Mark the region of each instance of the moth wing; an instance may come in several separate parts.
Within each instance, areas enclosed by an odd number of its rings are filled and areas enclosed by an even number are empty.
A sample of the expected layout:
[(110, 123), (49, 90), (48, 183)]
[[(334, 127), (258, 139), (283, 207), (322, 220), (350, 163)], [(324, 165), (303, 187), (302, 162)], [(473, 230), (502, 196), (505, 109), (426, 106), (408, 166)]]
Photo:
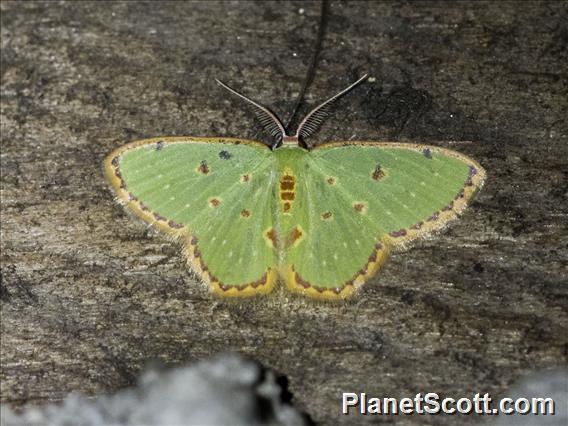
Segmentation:
[(286, 253), (285, 280), (291, 290), (321, 298), (334, 299), (348, 297), (376, 272), (390, 249), (404, 249), (412, 241), (443, 227), (460, 213), (483, 183), (485, 172), (476, 162), (461, 154), (450, 150), (429, 146), (405, 144), (341, 142), (322, 145), (311, 152), (306, 170), (299, 178), (303, 191), (298, 191), (298, 203), (305, 205), (304, 214), (296, 219), (304, 232), (303, 238)]
[(276, 278), (275, 252), (266, 241), (264, 231), (272, 227), (272, 203), (273, 157), (270, 150), (263, 144), (244, 140), (174, 137), (142, 140), (121, 147), (109, 155), (105, 161), (105, 172), (119, 198), (129, 209), (148, 223), (169, 234), (182, 239), (188, 261), (201, 278), (210, 285), (215, 293), (225, 296), (244, 296), (271, 291)]

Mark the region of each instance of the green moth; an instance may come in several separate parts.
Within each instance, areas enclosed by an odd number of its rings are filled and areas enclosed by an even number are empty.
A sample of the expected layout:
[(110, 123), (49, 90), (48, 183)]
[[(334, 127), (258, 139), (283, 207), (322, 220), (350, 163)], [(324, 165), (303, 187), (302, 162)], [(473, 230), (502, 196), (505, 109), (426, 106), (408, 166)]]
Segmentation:
[(346, 299), (376, 272), (391, 250), (403, 250), (413, 241), (443, 227), (462, 212), (484, 181), (485, 171), (477, 162), (457, 152), (438, 147), (414, 144), (371, 142), (331, 142), (314, 147), (305, 140), (318, 129), (333, 102), (367, 77), (365, 76), (312, 110), (300, 124), (295, 136), (289, 136), (278, 118), (269, 110), (218, 81), (225, 88), (253, 105), (262, 123), (275, 139), (270, 145), (254, 141), (228, 138), (166, 137), (137, 141), (118, 148), (106, 158), (104, 166), (106, 175), (122, 203), (143, 220), (181, 240), (189, 264), (215, 294), (222, 296), (249, 296), (271, 292), (279, 278), (292, 292), (323, 299)]

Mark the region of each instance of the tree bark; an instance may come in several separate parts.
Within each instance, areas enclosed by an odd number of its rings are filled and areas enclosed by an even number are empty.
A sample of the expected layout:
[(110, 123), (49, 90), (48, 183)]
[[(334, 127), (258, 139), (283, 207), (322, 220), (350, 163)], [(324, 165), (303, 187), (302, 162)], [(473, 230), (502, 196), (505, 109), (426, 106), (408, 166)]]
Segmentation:
[[(236, 301), (216, 300), (188, 269), (179, 246), (126, 213), (115, 201), (102, 173), (102, 160), (111, 150), (135, 139), (162, 135), (227, 136), (267, 140), (245, 104), (226, 95), (213, 81), (218, 77), (286, 117), (303, 82), (316, 37), (319, 7), (313, 2), (204, 2), (2, 2), (2, 233), (1, 246), (2, 286), (1, 401), (14, 406), (58, 401), (71, 391), (96, 396), (133, 384), (140, 370), (153, 359), (177, 366), (223, 351), (235, 351), (255, 359), (287, 378), (294, 403), (319, 424), (370, 422), (378, 419), (340, 415), (341, 392), (365, 392), (369, 395), (399, 397), (429, 391), (456, 397), (487, 391), (496, 396), (524, 371), (567, 363), (568, 152), (567, 121), (568, 6), (566, 2), (432, 2), (413, 3), (353, 2), (330, 3), (325, 34), (313, 83), (308, 89), (302, 114), (367, 71), (375, 78), (344, 98), (315, 140), (367, 140), (423, 142), (455, 149), (478, 160), (488, 172), (486, 185), (462, 218), (440, 233), (393, 257), (352, 303), (328, 304), (299, 299), (281, 290), (263, 299)], [(394, 418), (398, 424), (454, 424), (452, 416)], [(473, 423), (481, 419), (466, 415), (459, 423)]]

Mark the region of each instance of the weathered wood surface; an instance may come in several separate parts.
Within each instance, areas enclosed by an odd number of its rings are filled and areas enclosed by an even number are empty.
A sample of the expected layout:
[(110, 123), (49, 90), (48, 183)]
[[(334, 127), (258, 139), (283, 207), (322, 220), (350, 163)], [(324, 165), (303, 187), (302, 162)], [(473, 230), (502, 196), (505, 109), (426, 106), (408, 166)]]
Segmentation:
[[(332, 3), (316, 77), (307, 94), (308, 106), (330, 95), (367, 70), (376, 78), (342, 101), (337, 112), (318, 136), (319, 141), (331, 139), (412, 140), (453, 148), (477, 159), (488, 170), (487, 184), (469, 210), (445, 232), (393, 257), (355, 302), (339, 306), (307, 302), (280, 292), (266, 299), (232, 303), (214, 300), (187, 269), (178, 246), (123, 212), (104, 181), (101, 168), (103, 158), (111, 149), (138, 138), (165, 135), (262, 137), (248, 109), (216, 86), (213, 77), (223, 79), (286, 116), (301, 86), (314, 41), (319, 10), (316, 3), (221, 2), (171, 3), (2, 2), (2, 234), (1, 247), (2, 285), (1, 402), (17, 405), (59, 400), (71, 390), (94, 396), (130, 385), (146, 362), (157, 359), (176, 366), (226, 350), (241, 352), (286, 376), (296, 405), (322, 425), (355, 421), (339, 415), (341, 391), (383, 396), (411, 396), (420, 391), (436, 391), (448, 396), (466, 396), (476, 391), (497, 394), (525, 370), (565, 364), (567, 359), (568, 129), (567, 120), (568, 6), (566, 2), (514, 2)], [(402, 417), (394, 420), (401, 424), (454, 423), (455, 418)], [(462, 423), (480, 421), (475, 417), (464, 417)]]

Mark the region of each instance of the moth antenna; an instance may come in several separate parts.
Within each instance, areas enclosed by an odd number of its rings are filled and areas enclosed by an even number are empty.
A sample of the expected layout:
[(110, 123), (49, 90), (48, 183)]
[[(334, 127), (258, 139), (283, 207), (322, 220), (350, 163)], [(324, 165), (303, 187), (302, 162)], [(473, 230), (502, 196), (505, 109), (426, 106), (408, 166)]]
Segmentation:
[(273, 149), (277, 146), (286, 135), (285, 129), (281, 122), (273, 112), (244, 95), (238, 92), (219, 80), (215, 79), (218, 84), (232, 93), (237, 96), (253, 105), (255, 113), (261, 124), (274, 138), (274, 142), (268, 146)]
[(304, 139), (314, 134), (321, 126), (326, 116), (328, 116), (334, 101), (347, 93), (363, 81), (369, 77), (367, 73), (349, 86), (340, 92), (325, 101), (308, 113), (299, 125), (296, 133), (296, 137), (302, 140), (308, 149), (313, 148), (312, 144), (306, 143)]

